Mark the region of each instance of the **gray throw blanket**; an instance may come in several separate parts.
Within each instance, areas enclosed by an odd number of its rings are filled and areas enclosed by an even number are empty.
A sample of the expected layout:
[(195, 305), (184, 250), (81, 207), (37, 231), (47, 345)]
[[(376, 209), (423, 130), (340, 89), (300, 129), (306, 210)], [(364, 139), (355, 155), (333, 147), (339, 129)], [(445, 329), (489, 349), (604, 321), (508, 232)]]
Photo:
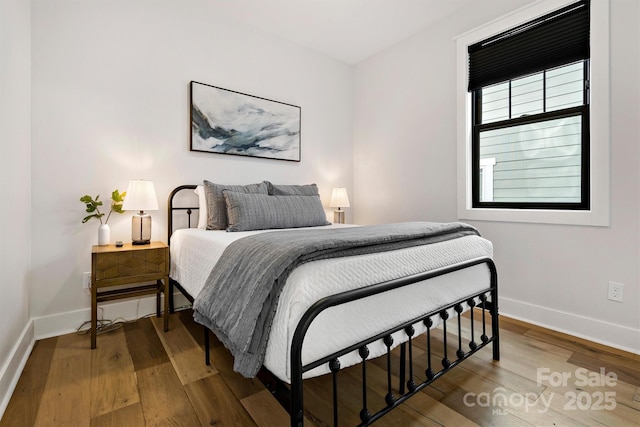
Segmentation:
[(461, 223), (408, 222), (404, 223), (332, 229), (291, 230), (262, 233), (239, 239), (228, 246), (214, 267), (204, 287), (194, 302), (194, 319), (212, 330), (234, 356), (234, 370), (249, 378), (255, 376), (263, 362), (269, 333), (276, 309), (278, 298), (291, 271), (303, 263), (323, 259), (388, 251), (449, 240), (467, 235), (480, 235), (474, 227)]

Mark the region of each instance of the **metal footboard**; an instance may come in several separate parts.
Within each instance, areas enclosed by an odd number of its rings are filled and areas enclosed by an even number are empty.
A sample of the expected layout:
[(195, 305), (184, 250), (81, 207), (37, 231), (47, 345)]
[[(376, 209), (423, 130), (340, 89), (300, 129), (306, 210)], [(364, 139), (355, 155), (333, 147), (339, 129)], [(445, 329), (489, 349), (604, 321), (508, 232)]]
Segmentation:
[[(461, 264), (342, 293), (322, 299), (309, 308), (298, 325), (294, 334), (291, 351), (291, 426), (302, 426), (304, 421), (303, 373), (322, 365), (327, 364), (331, 372), (333, 384), (333, 412), (334, 426), (338, 426), (339, 415), (338, 410), (337, 380), (340, 369), (339, 357), (357, 350), (362, 360), (362, 408), (360, 412), (361, 426), (369, 425), (430, 384), (480, 349), (491, 343), (493, 344), (493, 359), (497, 361), (500, 357), (499, 346), (497, 276), (495, 265), (491, 259), (483, 258)], [(486, 264), (490, 272), (490, 286), (485, 290), (440, 308), (327, 356), (307, 364), (302, 365), (302, 347), (306, 332), (316, 317), (323, 311), (329, 308), (398, 288), (473, 266), (479, 264)], [(368, 409), (366, 365), (369, 354), (368, 345), (381, 339), (387, 349), (387, 393), (384, 398), (386, 406), (372, 415)], [(426, 334), (427, 356), (425, 370), (426, 380), (416, 384), (413, 369), (413, 343), (415, 331), (413, 325), (423, 323), (427, 329)], [(392, 334), (404, 330), (409, 340), (401, 345), (399, 397), (392, 394), (391, 358)], [(442, 369), (434, 371), (431, 349), (431, 330), (434, 315), (442, 319), (444, 338), (444, 355), (441, 361)], [(456, 313), (458, 334), (457, 350), (453, 361), (447, 351), (447, 322), (451, 308)], [(462, 323), (463, 303), (470, 307), (470, 323), (471, 339), (465, 346), (462, 341)], [(482, 331), (477, 343), (474, 321), (474, 307), (478, 307), (481, 311)], [(490, 316), (491, 337), (487, 335), (487, 312)], [(408, 353), (409, 376), (406, 380), (406, 361), (407, 347)]]

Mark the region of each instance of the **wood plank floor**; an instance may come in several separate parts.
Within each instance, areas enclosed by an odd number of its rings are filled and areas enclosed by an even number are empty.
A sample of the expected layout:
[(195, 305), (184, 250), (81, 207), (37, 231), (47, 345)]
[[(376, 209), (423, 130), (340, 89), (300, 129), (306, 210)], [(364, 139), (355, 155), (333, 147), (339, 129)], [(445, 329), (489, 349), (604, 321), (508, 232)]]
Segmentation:
[[(99, 335), (97, 349), (90, 350), (90, 336), (73, 334), (37, 341), (1, 422), (0, 427), (59, 426), (125, 427), (148, 426), (285, 426), (289, 423), (286, 411), (258, 379), (246, 379), (233, 372), (231, 355), (213, 337), (212, 366), (204, 365), (202, 328), (193, 321), (189, 310), (170, 315), (170, 332), (163, 333), (161, 319), (153, 318), (142, 319), (111, 332)], [(501, 361), (493, 362), (490, 348), (483, 349), (376, 423), (380, 426), (540, 426), (640, 426), (640, 356), (628, 353), (501, 317)], [(332, 425), (330, 376), (305, 381), (306, 425)], [(361, 401), (360, 382), (361, 369), (357, 366), (340, 371), (339, 388), (341, 425), (357, 424)], [(386, 386), (386, 358), (367, 363), (370, 402), (377, 398), (381, 402)], [(414, 358), (426, 357), (426, 348), (415, 339)], [(442, 331), (436, 330), (439, 340), (432, 352), (443, 353)], [(399, 354), (394, 351), (394, 382), (396, 386)], [(374, 410), (383, 405), (371, 402), (369, 409)], [(416, 367), (417, 379), (423, 380), (424, 376)]]

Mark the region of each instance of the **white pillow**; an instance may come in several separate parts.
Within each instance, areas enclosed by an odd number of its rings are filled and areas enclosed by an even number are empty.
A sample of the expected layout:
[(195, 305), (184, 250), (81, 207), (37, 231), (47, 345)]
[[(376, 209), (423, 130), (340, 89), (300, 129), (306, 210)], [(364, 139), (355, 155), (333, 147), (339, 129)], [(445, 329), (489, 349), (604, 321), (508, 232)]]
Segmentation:
[(198, 224), (197, 229), (207, 229), (207, 206), (205, 194), (204, 187), (203, 185), (198, 185), (194, 191), (199, 197), (199, 211)]

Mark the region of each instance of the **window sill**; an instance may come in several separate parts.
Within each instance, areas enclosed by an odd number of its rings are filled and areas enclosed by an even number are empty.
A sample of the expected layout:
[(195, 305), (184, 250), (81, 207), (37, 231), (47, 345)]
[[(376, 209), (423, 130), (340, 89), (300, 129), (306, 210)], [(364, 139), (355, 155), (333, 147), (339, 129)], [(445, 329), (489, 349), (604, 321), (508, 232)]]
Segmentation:
[(609, 226), (609, 220), (608, 213), (595, 210), (542, 210), (512, 209), (464, 208), (458, 210), (458, 218), (462, 220), (494, 221), (499, 222), (517, 222), (578, 225), (593, 226)]

